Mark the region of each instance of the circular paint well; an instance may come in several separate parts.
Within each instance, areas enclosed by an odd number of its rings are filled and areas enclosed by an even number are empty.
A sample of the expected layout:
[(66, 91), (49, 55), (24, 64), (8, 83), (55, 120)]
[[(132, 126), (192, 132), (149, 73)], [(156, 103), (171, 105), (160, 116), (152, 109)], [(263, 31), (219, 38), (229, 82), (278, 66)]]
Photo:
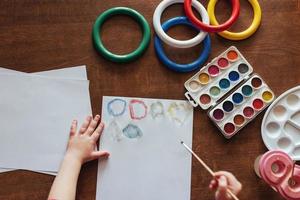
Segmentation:
[(224, 129), (225, 133), (229, 134), (230, 136), (233, 132), (234, 134), (235, 128), (234, 124), (230, 123), (226, 123), (224, 126)]
[(290, 139), (286, 137), (284, 137), (280, 138), (277, 142), (277, 144), (279, 148), (285, 151), (287, 151), (289, 147), (290, 147), (292, 143)]
[(227, 57), (230, 61), (234, 61), (237, 60), (238, 56), (238, 54), (235, 50), (231, 50), (227, 52)]
[(288, 105), (292, 107), (297, 105), (300, 101), (299, 97), (298, 96), (294, 94), (290, 94), (287, 98), (286, 100)]
[(282, 120), (286, 119), (287, 115), (287, 109), (282, 105), (278, 105), (274, 108), (273, 109), (273, 113), (276, 118), (276, 119), (281, 120)]
[(293, 152), (294, 155), (299, 155), (300, 153), (300, 146), (296, 147), (295, 147), (292, 152)]
[(232, 100), (235, 104), (239, 104), (243, 102), (243, 98), (244, 99), (242, 94), (239, 93), (235, 93), (234, 95), (233, 93)]
[(243, 95), (247, 96), (251, 96), (251, 95), (253, 91), (252, 87), (248, 85), (246, 85), (242, 87), (242, 91)]
[(265, 102), (269, 102), (272, 101), (273, 97), (273, 93), (269, 91), (264, 91), (262, 95), (262, 97)]
[(212, 76), (217, 76), (218, 75), (220, 70), (219, 69), (216, 65), (213, 65), (208, 68), (208, 73)]
[(214, 119), (219, 121), (223, 119), (224, 115), (224, 114), (223, 110), (219, 109), (217, 109), (213, 111), (213, 115)]
[(208, 94), (204, 94), (200, 96), (200, 102), (203, 104), (209, 104), (211, 101), (211, 99), (209, 95)]
[(232, 102), (230, 101), (225, 101), (222, 106), (224, 111), (229, 112), (231, 112), (233, 110), (234, 106)]
[(238, 80), (240, 76), (238, 72), (234, 71), (231, 71), (228, 76), (228, 78), (232, 81), (237, 81)]
[(196, 90), (200, 88), (200, 83), (198, 81), (192, 80), (193, 81), (189, 82), (189, 85), (190, 89), (195, 91)]
[(249, 70), (249, 69), (248, 65), (247, 65), (243, 63), (241, 63), (240, 65), (239, 63), (238, 70), (241, 74), (244, 74), (248, 72)]
[(245, 118), (241, 115), (239, 114), (235, 116), (234, 119), (234, 123), (239, 126), (243, 125), (245, 121)]
[(260, 99), (255, 99), (252, 103), (252, 104), (254, 108), (254, 109), (259, 110), (261, 110), (263, 108), (264, 104), (262, 100)]
[(250, 118), (254, 115), (254, 109), (248, 106), (249, 107), (244, 108), (243, 113), (245, 117)]
[(256, 77), (254, 77), (251, 81), (252, 86), (255, 88), (259, 88), (262, 84), (262, 80), (260, 78)]
[(219, 96), (220, 92), (220, 88), (216, 86), (214, 86), (210, 88), (210, 94), (215, 97)]
[(206, 73), (201, 73), (199, 76), (199, 80), (201, 84), (207, 84), (210, 80), (210, 78), (208, 74)]
[(220, 58), (218, 61), (218, 66), (222, 68), (226, 68), (229, 64), (228, 60), (225, 58)]
[(268, 132), (268, 136), (271, 138), (277, 138), (279, 136), (280, 132), (280, 125), (276, 122), (270, 122), (266, 125), (266, 129)]
[(225, 89), (229, 88), (230, 84), (230, 81), (227, 79), (222, 79), (219, 81), (219, 85), (221, 89)]

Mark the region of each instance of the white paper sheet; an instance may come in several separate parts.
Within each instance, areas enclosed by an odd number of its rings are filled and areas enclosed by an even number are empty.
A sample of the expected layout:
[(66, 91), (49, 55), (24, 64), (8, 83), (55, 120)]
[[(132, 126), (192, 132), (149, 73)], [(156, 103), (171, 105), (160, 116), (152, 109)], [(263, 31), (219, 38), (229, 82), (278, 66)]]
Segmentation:
[[(37, 75), (51, 77), (68, 79), (87, 80), (86, 66), (84, 65), (80, 66), (66, 68), (53, 70), (39, 72), (35, 73), (31, 73), (31, 74), (35, 74)], [(24, 72), (21, 72), (5, 68), (0, 67), (0, 73), (19, 74), (24, 74)], [(16, 169), (0, 168), (0, 173), (11, 171), (13, 171)], [(40, 171), (35, 171), (37, 172), (51, 175), (55, 175), (58, 173), (54, 172)]]
[(53, 172), (57, 171), (61, 160), (64, 154), (68, 138), (69, 128), (70, 124), (73, 119), (78, 119), (80, 123), (84, 119), (86, 115), (91, 114), (91, 110), (89, 94), (89, 82), (82, 80), (68, 80), (40, 77), (41, 76), (23, 74), (23, 76), (17, 75), (0, 74), (0, 81), (2, 88), (0, 95), (0, 127), (2, 128), (0, 144), (0, 167), (5, 168), (12, 168), (48, 171)]
[[(113, 97), (103, 97), (102, 114), (102, 120), (107, 124), (101, 139), (100, 148), (110, 152), (110, 156), (108, 160), (103, 160), (99, 161), (97, 182), (97, 189), (96, 200), (117, 200), (121, 199), (140, 200), (164, 200), (168, 199), (177, 200), (190, 200), (191, 172), (191, 156), (180, 143), (182, 139), (187, 145), (192, 146), (193, 114), (193, 110), (187, 101), (164, 100), (135, 98)], [(145, 118), (142, 118), (145, 113), (147, 109), (147, 114)], [(134, 99), (138, 99), (137, 103), (136, 101), (129, 102)], [(132, 115), (134, 117), (143, 119), (132, 119)]]
[(33, 73), (32, 74), (44, 76), (57, 78), (68, 79), (85, 80), (87, 80), (87, 75), (86, 66), (82, 65), (84, 66), (79, 66), (75, 67), (65, 68), (54, 70), (45, 71)]
[[(29, 74), (32, 74), (49, 77), (66, 79), (85, 80), (87, 80), (87, 77), (86, 66), (82, 65), (83, 66), (80, 66), (65, 68), (53, 70), (39, 72), (31, 73)], [(26, 73), (9, 69), (0, 67), (0, 73), (11, 74), (28, 74)]]

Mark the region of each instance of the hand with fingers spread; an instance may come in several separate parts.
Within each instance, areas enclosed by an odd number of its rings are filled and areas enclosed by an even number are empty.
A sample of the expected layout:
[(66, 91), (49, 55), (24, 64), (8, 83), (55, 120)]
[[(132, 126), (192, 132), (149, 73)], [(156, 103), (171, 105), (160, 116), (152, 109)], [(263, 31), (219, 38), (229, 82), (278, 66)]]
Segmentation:
[(215, 197), (216, 200), (229, 200), (233, 198), (228, 194), (227, 189), (229, 189), (232, 193), (236, 195), (242, 190), (242, 186), (241, 184), (232, 173), (224, 171), (218, 171), (220, 172), (215, 172), (215, 176), (213, 180), (210, 183), (209, 188), (212, 190), (216, 190)]
[(70, 136), (67, 148), (67, 150), (58, 173), (51, 188), (48, 199), (54, 199), (73, 200), (75, 199), (77, 182), (81, 167), (83, 163), (103, 157), (108, 157), (109, 153), (105, 151), (97, 151), (97, 140), (99, 139), (104, 128), (104, 124), (100, 122), (100, 117), (101, 116), (97, 115), (93, 118), (92, 116), (88, 116), (85, 121), (77, 132), (77, 122), (75, 119), (72, 123), (70, 131)]
[(77, 129), (77, 121), (75, 120), (73, 121), (71, 126), (69, 143), (68, 144), (66, 156), (72, 156), (82, 163), (96, 159), (100, 157), (105, 157), (109, 156), (109, 153), (105, 151), (96, 151), (96, 143), (100, 136), (104, 128), (104, 124), (99, 122), (100, 120), (100, 116), (96, 115), (93, 120), (92, 116), (88, 116), (85, 121), (82, 125), (78, 132)]

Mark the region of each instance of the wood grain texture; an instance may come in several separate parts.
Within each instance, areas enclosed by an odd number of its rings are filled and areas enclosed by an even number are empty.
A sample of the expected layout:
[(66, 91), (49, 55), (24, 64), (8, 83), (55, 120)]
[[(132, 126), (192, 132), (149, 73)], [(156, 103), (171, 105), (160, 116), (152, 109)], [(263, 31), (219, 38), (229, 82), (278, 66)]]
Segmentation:
[[(16, 70), (27, 72), (34, 72), (84, 64), (88, 66), (88, 75), (91, 82), (90, 88), (92, 105), (94, 114), (101, 112), (101, 99), (103, 95), (133, 96), (143, 97), (177, 99), (184, 99), (184, 92), (183, 83), (196, 72), (181, 74), (169, 70), (160, 63), (155, 55), (153, 44), (153, 36), (152, 15), (160, 0), (120, 0), (116, 1), (110, 0), (39, 0), (0, 0), (0, 65)], [(226, 40), (212, 33), (212, 46), (211, 59), (232, 45), (236, 46), (253, 66), (255, 71), (262, 76), (277, 95), (300, 83), (300, 36), (300, 13), (299, 0), (259, 0), (264, 14), (261, 26), (254, 36), (244, 41), (234, 42)], [(264, 114), (260, 115), (237, 135), (229, 141), (223, 138), (217, 129), (210, 121), (205, 112), (195, 108), (193, 148), (214, 170), (228, 170), (233, 172), (244, 185), (243, 191), (240, 195), (240, 199), (275, 200), (282, 198), (253, 173), (253, 163), (256, 157), (267, 150), (262, 141), (260, 134), (260, 126)], [(152, 43), (142, 58), (133, 63), (125, 64), (115, 64), (104, 59), (94, 50), (91, 40), (91, 30), (96, 17), (102, 12), (114, 6), (125, 6), (133, 8), (143, 14), (151, 25), (152, 31)], [(26, 199), (37, 200), (46, 199), (54, 177), (25, 171), (0, 174), (0, 200), (21, 200)], [(106, 22), (101, 34), (108, 49), (120, 53), (126, 53), (136, 48), (141, 38), (140, 28), (135, 22), (126, 17), (117, 16)], [(97, 165), (96, 161), (84, 165), (79, 179), (77, 200), (95, 200)], [(213, 200), (213, 193), (208, 191), (209, 176), (194, 159), (192, 170), (192, 200)], [(165, 45), (166, 53), (173, 59), (180, 62), (187, 62), (197, 58), (201, 50), (201, 45), (185, 50), (172, 48)], [(231, 30), (241, 30), (245, 28), (251, 23), (252, 15), (251, 7), (246, 0), (241, 0), (241, 15), (238, 21)], [(183, 39), (193, 37), (196, 33), (184, 26), (179, 26), (171, 29), (168, 33), (172, 36)], [(216, 9), (217, 17), (221, 22), (227, 19), (230, 13), (230, 4), (224, 0), (219, 2)], [(183, 14), (182, 6), (176, 4), (165, 11), (162, 20)], [(203, 0), (204, 5), (208, 2)]]

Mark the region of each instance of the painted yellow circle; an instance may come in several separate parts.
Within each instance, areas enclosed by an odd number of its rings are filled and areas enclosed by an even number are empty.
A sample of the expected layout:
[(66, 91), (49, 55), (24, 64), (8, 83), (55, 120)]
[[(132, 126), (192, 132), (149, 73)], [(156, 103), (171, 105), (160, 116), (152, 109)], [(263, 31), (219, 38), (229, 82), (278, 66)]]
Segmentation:
[(273, 94), (269, 91), (265, 91), (264, 93), (263, 91), (262, 98), (265, 100), (263, 101), (270, 102), (273, 98)]
[[(258, 0), (248, 0), (252, 7), (253, 8), (254, 16), (252, 23), (247, 29), (241, 32), (233, 32), (227, 31), (219, 32), (218, 34), (223, 37), (230, 40), (242, 40), (247, 38), (254, 34), (258, 28), (261, 22), (262, 14), (262, 13)], [(208, 4), (207, 10), (209, 15), (210, 19), (212, 25), (219, 25), (219, 24), (215, 16), (214, 9), (215, 11), (215, 6), (218, 0), (210, 0)]]
[(199, 80), (201, 84), (207, 84), (209, 82), (210, 78), (208, 74), (206, 73), (201, 73), (199, 76)]

